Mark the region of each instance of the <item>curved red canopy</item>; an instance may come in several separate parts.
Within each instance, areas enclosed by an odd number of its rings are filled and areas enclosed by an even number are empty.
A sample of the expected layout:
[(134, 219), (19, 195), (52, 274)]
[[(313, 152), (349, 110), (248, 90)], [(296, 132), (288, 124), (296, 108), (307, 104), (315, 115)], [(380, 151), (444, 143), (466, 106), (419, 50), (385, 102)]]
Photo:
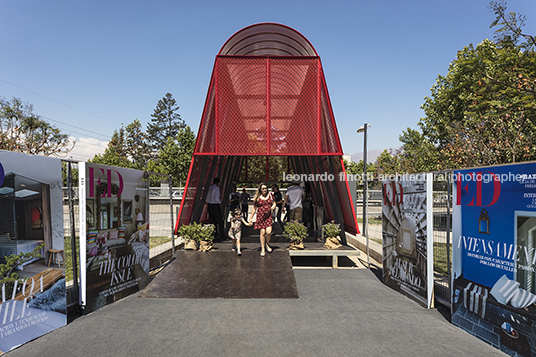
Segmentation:
[(355, 210), (346, 178), (342, 155), (342, 150), (320, 59), (311, 43), (301, 34), (288, 26), (272, 23), (262, 23), (249, 26), (237, 32), (224, 44), (216, 58), (198, 133), (196, 144), (176, 226), (206, 219), (207, 214), (204, 202), (213, 177), (221, 177), (222, 204), (226, 204), (231, 185), (238, 180), (245, 158), (249, 156), (287, 156), (295, 174), (316, 174), (331, 173), (334, 180), (309, 182), (315, 202), (324, 208), (325, 219), (343, 223), (347, 231), (354, 233), (358, 232)]

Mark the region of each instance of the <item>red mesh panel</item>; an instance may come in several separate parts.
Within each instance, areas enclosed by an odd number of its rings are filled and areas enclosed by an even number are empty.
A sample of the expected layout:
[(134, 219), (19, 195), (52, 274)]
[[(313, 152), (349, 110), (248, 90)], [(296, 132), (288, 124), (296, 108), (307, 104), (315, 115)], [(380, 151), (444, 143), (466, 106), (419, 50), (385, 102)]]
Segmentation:
[(221, 155), (297, 155), (342, 154), (319, 58), (315, 57), (251, 57), (217, 56), (213, 76), (207, 96), (196, 149), (197, 153)]
[(200, 156), (196, 157), (192, 158), (192, 159), (182, 199), (177, 222), (176, 221), (175, 232), (176, 233), (179, 226), (189, 224), (192, 213), (194, 201), (196, 196), (198, 192), (198, 187), (201, 188), (203, 187), (199, 184), (200, 168), (201, 170), (200, 160)]
[(272, 154), (305, 154), (318, 153), (317, 137), (318, 133), (318, 58), (299, 59), (272, 59), (270, 66), (270, 107), (271, 143), (270, 148)]
[(217, 61), (216, 69), (217, 77), (216, 93), (217, 97), (217, 122), (219, 138), (217, 138), (218, 154), (228, 155), (249, 154), (267, 154), (267, 58), (247, 58), (219, 57)]
[(216, 153), (216, 144), (215, 123), (216, 119), (215, 110), (215, 101), (214, 74), (212, 76), (203, 114), (200, 125), (199, 132), (197, 138), (195, 152), (202, 153)]
[(336, 126), (333, 114), (329, 96), (325, 82), (325, 80), (322, 75), (321, 98), (321, 145), (321, 149), (322, 153), (333, 153), (337, 152), (342, 154), (342, 149), (338, 135)]
[[(278, 181), (281, 169), (287, 163), (273, 156), (288, 156), (293, 162), (293, 172), (306, 174), (331, 172), (336, 178), (337, 183), (320, 181), (312, 183), (317, 188), (315, 199), (323, 201), (326, 217), (332, 219), (342, 215), (347, 231), (358, 232), (346, 182), (337, 180), (338, 174), (344, 170), (340, 163), (342, 150), (319, 57), (217, 56), (207, 96), (191, 165), (177, 225), (188, 224), (192, 220), (205, 220), (207, 215), (203, 196), (215, 176), (223, 178), (221, 188), (227, 193), (232, 182), (239, 177), (240, 169), (243, 164), (245, 180), (259, 180)], [(259, 156), (260, 162), (250, 162), (235, 156)]]
[(345, 179), (341, 180), (340, 173), (344, 173), (344, 177), (346, 177), (346, 173), (343, 161), (341, 157), (333, 157), (334, 165), (335, 172), (334, 173), (339, 195), (339, 200), (341, 208), (343, 213), (345, 226), (346, 231), (352, 234), (356, 234), (360, 233), (357, 222), (355, 210), (355, 207), (351, 198), (347, 180)]

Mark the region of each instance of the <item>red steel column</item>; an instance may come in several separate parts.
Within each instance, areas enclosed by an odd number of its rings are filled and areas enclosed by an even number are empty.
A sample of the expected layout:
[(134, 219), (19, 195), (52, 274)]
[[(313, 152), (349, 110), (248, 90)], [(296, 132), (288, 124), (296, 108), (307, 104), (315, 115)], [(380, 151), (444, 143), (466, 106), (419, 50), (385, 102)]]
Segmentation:
[(320, 61), (321, 60), (317, 59), (317, 153), (320, 155), (322, 152), (321, 137), (322, 124), (321, 126), (321, 81), (320, 74), (321, 66)]
[(271, 79), (270, 70), (270, 64), (271, 60), (270, 57), (267, 57), (266, 64), (267, 64), (266, 69), (266, 104), (267, 126), (267, 143), (266, 141), (267, 149), (267, 155), (271, 155), (271, 88), (270, 83)]
[(217, 57), (216, 61), (218, 62), (218, 66), (215, 66), (215, 80), (214, 84), (215, 84), (214, 88), (215, 98), (215, 120), (216, 118), (215, 127), (215, 155), (219, 155), (220, 153), (220, 149), (219, 145), (220, 141), (220, 131), (219, 108), (219, 78), (218, 74), (219, 70), (218, 70), (220, 65)]

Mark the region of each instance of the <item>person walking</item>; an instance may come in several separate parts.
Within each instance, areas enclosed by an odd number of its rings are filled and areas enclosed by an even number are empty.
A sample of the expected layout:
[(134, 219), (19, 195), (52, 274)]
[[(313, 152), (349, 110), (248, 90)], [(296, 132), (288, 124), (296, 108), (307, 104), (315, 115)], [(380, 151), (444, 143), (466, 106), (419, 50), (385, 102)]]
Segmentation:
[(214, 224), (216, 228), (216, 233), (215, 242), (219, 242), (227, 239), (226, 238), (224, 232), (224, 227), (222, 215), (221, 210), (221, 202), (219, 184), (220, 186), (220, 180), (217, 176), (213, 180), (213, 184), (209, 188), (208, 193), (206, 198), (207, 208), (209, 216), (209, 223)]
[(298, 181), (294, 181), (293, 186), (289, 187), (286, 191), (285, 200), (284, 198), (283, 206), (285, 206), (288, 200), (289, 206), (289, 215), (290, 221), (295, 221), (302, 222), (302, 213), (303, 209), (302, 202), (305, 193), (303, 189)]
[(281, 219), (282, 210), (283, 206), (283, 198), (281, 193), (277, 185), (273, 183), (272, 188), (273, 194), (276, 205), (275, 217), (280, 226), (283, 227), (283, 223)]
[(250, 197), (246, 190), (246, 188), (244, 187), (241, 194), (241, 205), (243, 217), (244, 216), (247, 220), (249, 208), (249, 197)]
[(235, 209), (239, 207), (241, 200), (240, 194), (237, 191), (237, 190), (236, 186), (233, 186), (231, 194), (229, 195), (230, 209), (231, 214)]
[(251, 226), (252, 224), (245, 221), (243, 217), (242, 213), (240, 209), (236, 208), (232, 213), (230, 220), (231, 226), (228, 233), (229, 236), (232, 240), (233, 246), (232, 250), (237, 251), (237, 255), (241, 257), (241, 246), (240, 242), (241, 238), (241, 226), (243, 222), (246, 226)]
[(271, 254), (272, 249), (268, 244), (271, 237), (273, 220), (272, 217), (272, 210), (274, 210), (276, 206), (273, 195), (268, 193), (268, 186), (262, 182), (258, 188), (254, 198), (253, 207), (254, 208), (249, 220), (251, 222), (254, 214), (257, 213), (254, 228), (255, 230), (259, 229), (260, 231), (261, 256), (265, 256), (265, 252), (267, 251)]

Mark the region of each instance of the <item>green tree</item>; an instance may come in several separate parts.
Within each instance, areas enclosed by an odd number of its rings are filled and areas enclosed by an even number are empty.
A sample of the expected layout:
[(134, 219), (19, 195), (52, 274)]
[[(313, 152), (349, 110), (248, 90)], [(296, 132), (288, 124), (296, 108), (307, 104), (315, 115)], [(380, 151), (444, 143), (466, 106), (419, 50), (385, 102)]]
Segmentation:
[(150, 156), (150, 150), (147, 138), (147, 134), (142, 130), (142, 126), (139, 120), (135, 119), (131, 124), (127, 125), (125, 132), (125, 144), (126, 150), (128, 154), (127, 156), (132, 163), (132, 167), (139, 170), (143, 170), (146, 166)]
[(526, 17), (523, 15), (517, 14), (514, 12), (507, 12), (506, 1), (492, 1), (489, 6), (490, 10), (495, 13), (496, 17), (489, 28), (500, 26), (495, 32), (495, 39), (497, 43), (518, 43), (524, 50), (533, 51), (536, 47), (536, 36), (532, 36), (524, 33), (522, 29), (525, 25)]
[[(74, 167), (72, 164), (71, 169), (71, 183), (73, 187), (78, 187), (79, 185), (79, 172), (78, 168)], [(62, 161), (62, 179), (63, 187), (67, 187), (68, 183), (68, 163), (64, 161)]]
[[(525, 17), (511, 12), (507, 14), (505, 2), (492, 2), (489, 7), (497, 16), (491, 27), (500, 26), (496, 31), (495, 42), (486, 39), (476, 46), (470, 45), (459, 51), (456, 58), (450, 65), (447, 76), (439, 76), (422, 106), (425, 115), (419, 123), (422, 133), (422, 138), (414, 138), (408, 133), (404, 133), (408, 142), (426, 146), (423, 154), (427, 156), (423, 164), (418, 166), (426, 168), (434, 160), (440, 163), (441, 168), (452, 168), (498, 164), (530, 160), (536, 159), (536, 149), (534, 145), (536, 129), (536, 37), (522, 33)], [(433, 145), (437, 150), (433, 150), (429, 144)]]
[(174, 186), (184, 185), (187, 178), (189, 168), (193, 153), (195, 142), (195, 135), (189, 126), (183, 127), (174, 138), (168, 138), (166, 143), (162, 149), (158, 154), (157, 160), (149, 161), (148, 167), (148, 171), (160, 173), (171, 174), (173, 187)]
[(117, 129), (112, 136), (104, 153), (95, 155), (90, 162), (108, 165), (135, 169), (144, 170), (149, 159), (149, 149), (146, 138), (146, 134), (142, 131), (142, 126), (139, 120), (135, 119), (132, 123), (128, 124), (126, 128), (122, 125), (118, 132)]
[[(276, 182), (283, 180), (283, 173), (286, 175), (294, 175), (294, 170), (288, 156), (260, 156), (257, 155), (245, 157), (239, 177), (240, 182), (259, 182), (272, 181)], [(267, 163), (268, 159), (268, 181), (266, 175)], [(283, 184), (281, 187), (286, 187), (286, 184)]]
[(535, 159), (535, 150), (532, 144), (536, 130), (536, 97), (529, 87), (535, 88), (532, 78), (536, 78), (536, 56), (534, 52), (525, 51), (511, 43), (498, 45), (488, 40), (483, 40), (476, 48), (471, 45), (458, 52), (457, 58), (450, 64), (448, 76), (439, 78), (437, 83), (432, 89), (432, 97), (426, 97), (423, 106), (426, 115), (419, 124), (425, 137), (439, 148), (440, 154), (438, 158), (443, 164), (451, 167), (464, 167), (497, 164)]
[(345, 159), (343, 160), (345, 168), (347, 174), (355, 175), (359, 175), (363, 173), (363, 160), (360, 161), (359, 164), (354, 162), (355, 161), (349, 161)]
[[(383, 154), (379, 157), (384, 167), (389, 168), (387, 171), (398, 170), (398, 173), (416, 173), (433, 171), (441, 169), (442, 163), (438, 160), (439, 156), (439, 150), (418, 131), (408, 127), (399, 138), (403, 145), (401, 153), (397, 153), (396, 160), (387, 153)], [(395, 172), (389, 172), (390, 175)]]
[(62, 132), (44, 120), (37, 114), (33, 110), (33, 105), (27, 103), (23, 103), (21, 99), (14, 98), (9, 101), (4, 99), (0, 99), (0, 149), (45, 156), (66, 154), (74, 148), (75, 142), (71, 142), (68, 135)]
[(403, 167), (400, 151), (394, 153), (394, 155), (390, 153), (386, 148), (378, 157), (375, 162), (375, 175), (377, 178), (381, 178), (387, 175), (391, 175), (402, 174), (406, 173)]
[(171, 93), (167, 93), (164, 97), (158, 101), (156, 108), (151, 116), (152, 118), (147, 127), (147, 136), (154, 155), (156, 155), (161, 147), (166, 143), (169, 138), (174, 138), (178, 135), (179, 131), (185, 127), (185, 123), (177, 112), (180, 107), (177, 104)]
[(128, 150), (127, 148), (125, 130), (123, 126), (118, 130), (120, 131), (115, 130), (109, 143), (103, 154), (96, 154), (93, 159), (87, 161), (94, 163), (127, 168), (133, 168), (133, 164), (128, 158)]
[[(356, 176), (357, 187), (362, 187), (364, 183), (363, 178), (364, 180), (364, 162), (365, 161), (361, 160), (357, 163), (352, 161), (343, 160), (345, 168), (347, 175), (351, 175)], [(367, 175), (369, 182), (369, 186), (372, 181), (376, 180), (376, 171), (377, 171), (375, 163), (370, 163), (370, 161), (367, 165)]]
[(266, 156), (248, 156), (244, 161), (242, 168), (242, 171), (240, 176), (240, 180), (244, 182), (261, 182), (266, 181)]

